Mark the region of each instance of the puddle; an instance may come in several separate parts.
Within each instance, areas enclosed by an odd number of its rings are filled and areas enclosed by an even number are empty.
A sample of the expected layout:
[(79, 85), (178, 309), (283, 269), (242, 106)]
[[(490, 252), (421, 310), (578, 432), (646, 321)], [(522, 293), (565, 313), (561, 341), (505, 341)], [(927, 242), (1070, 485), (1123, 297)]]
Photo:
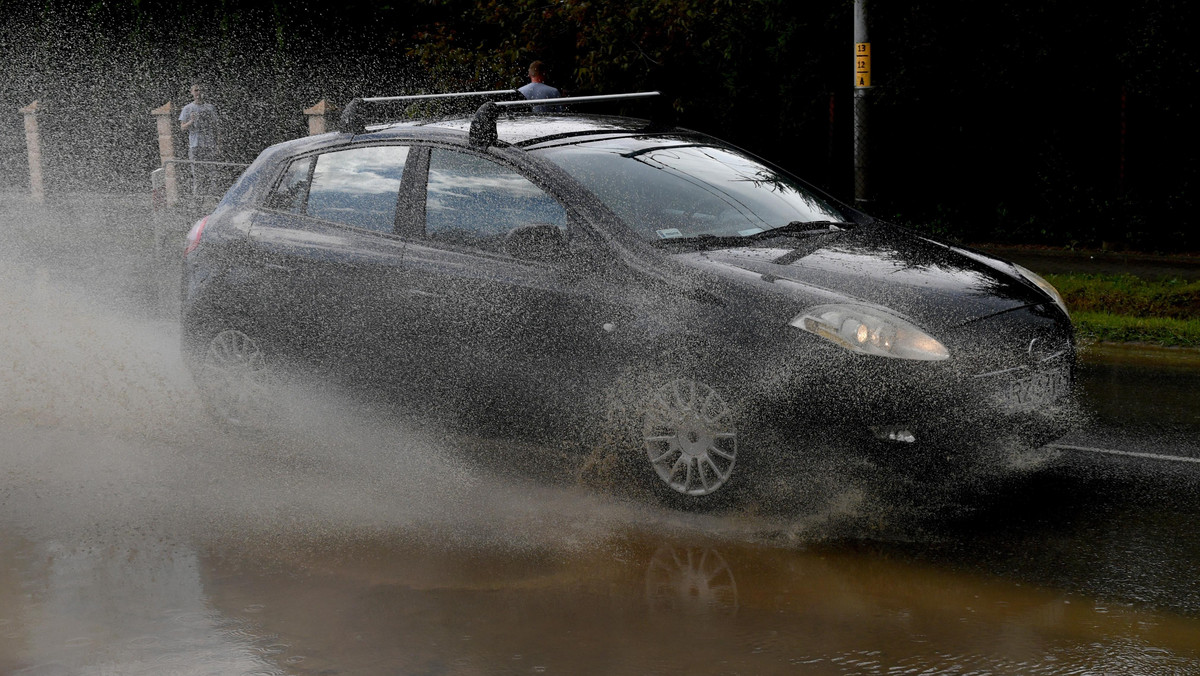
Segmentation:
[(22, 543), (5, 533), (0, 564), (10, 577), (0, 588), (5, 617), (0, 618), (0, 667), (7, 673), (235, 674), (556, 673), (783, 673), (799, 668), (817, 674), (972, 673), (1186, 673), (1200, 666), (1200, 618), (1177, 615), (887, 555), (828, 545), (793, 548), (624, 530), (590, 547), (520, 549), (450, 546), (415, 536), (367, 537), (345, 532), (329, 538), (300, 534), (263, 540), (168, 544), (154, 538), (101, 548)]

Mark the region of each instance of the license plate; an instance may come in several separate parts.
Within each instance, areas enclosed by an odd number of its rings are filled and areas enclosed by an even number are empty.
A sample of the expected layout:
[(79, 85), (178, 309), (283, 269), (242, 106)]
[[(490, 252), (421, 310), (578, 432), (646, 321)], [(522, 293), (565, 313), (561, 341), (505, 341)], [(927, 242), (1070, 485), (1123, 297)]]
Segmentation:
[(1039, 409), (1069, 394), (1071, 382), (1069, 370), (1064, 366), (1038, 371), (1010, 383), (1000, 395), (1001, 402), (1007, 409), (1015, 411), (1026, 411)]

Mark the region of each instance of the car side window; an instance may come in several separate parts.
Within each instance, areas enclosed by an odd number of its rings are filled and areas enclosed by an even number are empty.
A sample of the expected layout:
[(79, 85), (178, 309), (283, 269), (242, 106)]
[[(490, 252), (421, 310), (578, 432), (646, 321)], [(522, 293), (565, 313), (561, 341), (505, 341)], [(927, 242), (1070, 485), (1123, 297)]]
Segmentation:
[(267, 204), (268, 208), (295, 213), (304, 213), (305, 202), (308, 194), (308, 187), (313, 157), (306, 157), (295, 160), (291, 163), (277, 186), (268, 199)]
[(491, 250), (501, 250), (505, 235), (515, 228), (537, 223), (554, 225), (565, 232), (567, 227), (567, 212), (553, 197), (513, 170), (482, 157), (435, 147), (430, 156), (425, 214), (425, 236), (431, 239), (454, 242)]
[(390, 233), (394, 231), (397, 206), (405, 164), (410, 149), (406, 146), (372, 146), (337, 151), (297, 160), (290, 165), (268, 201), (268, 207), (298, 213), (355, 227)]

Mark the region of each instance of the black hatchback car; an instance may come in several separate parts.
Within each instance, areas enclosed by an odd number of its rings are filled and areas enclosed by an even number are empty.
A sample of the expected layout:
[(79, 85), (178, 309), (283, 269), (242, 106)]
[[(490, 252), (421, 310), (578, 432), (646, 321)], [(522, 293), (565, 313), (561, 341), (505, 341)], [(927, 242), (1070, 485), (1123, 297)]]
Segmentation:
[(213, 413), (232, 424), (249, 424), (269, 407), (274, 376), (283, 362), (393, 396), (489, 434), (530, 436), (585, 448), (603, 445), (634, 477), (684, 505), (703, 504), (804, 467), (803, 458), (865, 447), (936, 473), (940, 462), (991, 464), (1014, 447), (1034, 448), (1061, 434), (1074, 406), (1075, 349), (1067, 309), (1053, 287), (1027, 269), (871, 218), (745, 151), (698, 132), (636, 119), (568, 112), (599, 97), (559, 100), (559, 112), (530, 113), (525, 101), (487, 99), (474, 116), (362, 125), (360, 111), (382, 99), (352, 102), (340, 132), (289, 141), (264, 150), (209, 216), (192, 227), (185, 249), (182, 322), (184, 354)]

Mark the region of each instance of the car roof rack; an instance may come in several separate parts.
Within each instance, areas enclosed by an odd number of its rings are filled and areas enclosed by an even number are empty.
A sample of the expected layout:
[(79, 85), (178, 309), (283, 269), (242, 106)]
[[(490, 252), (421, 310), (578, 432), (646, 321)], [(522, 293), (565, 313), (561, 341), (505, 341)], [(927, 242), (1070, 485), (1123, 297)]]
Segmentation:
[[(498, 139), (496, 123), (501, 111), (505, 109), (552, 105), (554, 106), (598, 103), (616, 101), (657, 97), (662, 94), (657, 91), (555, 98), (551, 99), (538, 99), (499, 101), (488, 101), (481, 105), (473, 117), (469, 132), (469, 142), (472, 146), (485, 148), (496, 143)], [(651, 126), (657, 126), (659, 115), (652, 115)], [(658, 113), (660, 107), (656, 105), (654, 113)]]
[(486, 97), (511, 97), (524, 99), (522, 95), (514, 89), (494, 90), (451, 93), (372, 97), (361, 97), (353, 99), (345, 108), (341, 117), (339, 129), (344, 132), (359, 133), (366, 131), (366, 125), (369, 120), (364, 107), (374, 107), (397, 103), (436, 100), (447, 100)]

